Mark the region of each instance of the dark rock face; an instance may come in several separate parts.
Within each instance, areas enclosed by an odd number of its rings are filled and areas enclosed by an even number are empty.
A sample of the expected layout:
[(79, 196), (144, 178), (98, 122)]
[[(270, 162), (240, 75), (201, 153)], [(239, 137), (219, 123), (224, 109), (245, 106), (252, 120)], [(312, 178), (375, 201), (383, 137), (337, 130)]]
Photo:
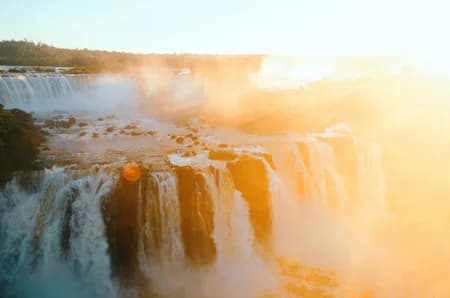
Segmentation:
[(141, 171), (142, 174), (141, 179), (134, 183), (130, 182), (121, 177), (104, 208), (104, 219), (106, 224), (113, 275), (119, 278), (122, 284), (130, 286), (135, 282), (139, 272), (139, 266), (137, 258), (140, 228), (138, 212), (140, 198), (145, 197), (147, 182), (146, 171)]
[(178, 194), (180, 202), (181, 223), (182, 237), (184, 246), (185, 254), (194, 264), (207, 264), (213, 262), (216, 256), (216, 249), (214, 241), (211, 236), (214, 229), (213, 210), (213, 204), (211, 198), (207, 189), (205, 180), (203, 176), (195, 171), (192, 167), (187, 166), (185, 167), (176, 167), (175, 170), (177, 178), (177, 182)]
[(72, 205), (78, 198), (80, 194), (79, 189), (75, 187), (71, 187), (66, 194), (67, 198), (65, 203), (64, 218), (61, 229), (61, 239), (60, 239), (63, 256), (67, 256), (69, 254), (71, 233), (72, 234), (70, 226), (70, 222), (72, 218), (72, 214), (73, 210)]
[(39, 146), (44, 142), (44, 138), (41, 129), (33, 123), (33, 119), (30, 114), (17, 109), (9, 110), (4, 110), (0, 104), (0, 186), (9, 180), (15, 171), (32, 169), (35, 165), (35, 161), (39, 153)]
[(267, 171), (263, 161), (254, 157), (247, 155), (245, 155), (240, 157), (237, 161), (227, 163), (227, 168), (231, 171), (235, 187), (241, 192), (249, 207), (249, 213), (251, 222), (253, 227), (256, 240), (264, 247), (270, 247), (271, 241), (272, 222), (271, 209), (271, 196), (269, 186), (269, 179)]

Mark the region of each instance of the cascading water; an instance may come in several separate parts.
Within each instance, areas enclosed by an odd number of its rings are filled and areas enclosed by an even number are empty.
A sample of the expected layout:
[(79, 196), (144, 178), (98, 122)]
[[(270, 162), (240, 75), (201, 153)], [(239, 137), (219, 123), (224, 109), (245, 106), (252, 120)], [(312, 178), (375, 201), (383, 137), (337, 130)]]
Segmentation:
[[(136, 260), (144, 281), (154, 293), (170, 297), (183, 295), (201, 297), (255, 297), (271, 291), (285, 280), (278, 275), (276, 266), (269, 256), (284, 257), (318, 266), (329, 266), (331, 260), (344, 259), (347, 252), (336, 244), (346, 237), (345, 228), (337, 217), (344, 208), (351, 208), (342, 174), (333, 158), (333, 146), (313, 141), (302, 147), (297, 143), (270, 147), (272, 161), (258, 154), (246, 153), (229, 162), (188, 159), (173, 171), (149, 171), (136, 186), (128, 185), (136, 190), (137, 216), (123, 208), (124, 216), (119, 222), (136, 222), (137, 236)], [(108, 246), (114, 234), (107, 234), (105, 226), (114, 222), (114, 217), (108, 217), (108, 211), (102, 211), (102, 206), (111, 199), (117, 180), (107, 170), (76, 171), (69, 168), (57, 168), (15, 178), (0, 195), (1, 229), (2, 242), (0, 246), (1, 274), (1, 290), (8, 295), (28, 296), (38, 291), (42, 297), (58, 297), (60, 289), (52, 281), (58, 281), (64, 289), (70, 288), (74, 296), (82, 295), (89, 297), (135, 296), (148, 290), (126, 291), (134, 284), (127, 283), (122, 290), (114, 271)], [(379, 156), (375, 149), (359, 158), (358, 179), (365, 179)], [(336, 213), (328, 201), (331, 194), (343, 200)], [(126, 193), (119, 203), (136, 199)], [(316, 159), (321, 149), (327, 152), (319, 163)], [(375, 171), (372, 186), (382, 180)], [(322, 252), (320, 247), (333, 248), (333, 254)], [(309, 225), (315, 225), (315, 236), (311, 238)], [(192, 285), (200, 282), (206, 285), (198, 289)], [(264, 191), (268, 194), (268, 202), (264, 202)], [(298, 161), (293, 168), (290, 160)], [(317, 181), (315, 175), (319, 175), (323, 181)]]
[(36, 173), (31, 173), (29, 177), (17, 177), (7, 185), (5, 190), (0, 193), (0, 233), (1, 237), (0, 250), (0, 291), (7, 297), (114, 297), (116, 292), (115, 286), (110, 278), (110, 267), (107, 243), (101, 211), (102, 202), (109, 193), (113, 184), (113, 178), (101, 169), (79, 173), (62, 167)]
[[(317, 273), (314, 278), (283, 275), (280, 260), (343, 272), (358, 253), (349, 248), (348, 243), (355, 242), (352, 225), (358, 216), (368, 221), (386, 214), (384, 179), (379, 148), (359, 141), (348, 135), (312, 135), (300, 138), (266, 138), (257, 145), (216, 145), (210, 136), (192, 128), (191, 143), (186, 132), (170, 144), (160, 127), (144, 134), (135, 122), (138, 113), (135, 86), (129, 79), (109, 76), (35, 76), (0, 77), (0, 102), (9, 108), (18, 107), (46, 116), (56, 110), (75, 114), (79, 113), (115, 115), (98, 119), (81, 115), (83, 120), (69, 129), (56, 128), (50, 133), (62, 135), (61, 139), (54, 137), (52, 141), (63, 145), (49, 155), (54, 160), (65, 149), (79, 157), (89, 156), (90, 149), (100, 156), (103, 143), (112, 142), (105, 154), (114, 153), (114, 159), (103, 158), (110, 165), (102, 169), (95, 165), (89, 170), (74, 170), (77, 166), (20, 174), (0, 192), (0, 294), (6, 297), (115, 297), (135, 297), (153, 294), (165, 297), (259, 297), (272, 292), (277, 297), (286, 295), (285, 282), (301, 284), (304, 297), (315, 291), (335, 294), (336, 284), (329, 281), (329, 275)], [(131, 158), (141, 163), (142, 177), (135, 183), (128, 182), (114, 173), (117, 166)], [(168, 148), (182, 151), (186, 154), (169, 154), (163, 144), (131, 153), (117, 147), (119, 138), (125, 138), (125, 144), (143, 137), (135, 145), (154, 143), (169, 144)], [(117, 116), (118, 112), (131, 114), (132, 123)], [(146, 138), (152, 136), (158, 140), (149, 142)]]
[(183, 266), (184, 258), (183, 246), (181, 236), (180, 210), (176, 184), (176, 178), (172, 172), (155, 172), (149, 174), (148, 181), (148, 187), (144, 197), (141, 197), (139, 210), (141, 219), (143, 224), (141, 228), (140, 242), (141, 266), (145, 274), (149, 275), (154, 265), (160, 266), (161, 270), (176, 270)]
[(0, 77), (0, 102), (7, 107), (18, 106), (29, 104), (36, 100), (47, 100), (56, 98), (66, 96), (80, 88), (79, 78), (75, 76), (54, 75), (48, 76), (38, 75), (34, 76), (24, 75), (16, 75), (12, 76)]
[[(264, 262), (255, 242), (252, 225), (250, 219), (248, 206), (241, 194), (234, 185), (233, 179), (229, 170), (222, 165), (215, 168), (213, 172), (208, 169), (201, 172), (206, 182), (206, 190), (212, 198), (214, 214), (214, 229), (212, 234), (217, 250), (217, 254), (215, 263), (212, 283), (220, 285), (221, 293), (211, 293), (207, 296), (215, 295), (217, 297), (255, 297), (262, 294), (275, 283), (273, 274)], [(266, 281), (265, 285), (259, 284), (262, 279)]]
[(0, 76), (0, 103), (7, 108), (19, 108), (26, 111), (46, 115), (53, 112), (87, 113), (97, 115), (106, 115), (110, 113), (119, 113), (125, 110), (128, 112), (136, 112), (136, 101), (137, 93), (135, 82), (127, 77), (107, 75), (88, 75), (23, 74), (19, 75)]

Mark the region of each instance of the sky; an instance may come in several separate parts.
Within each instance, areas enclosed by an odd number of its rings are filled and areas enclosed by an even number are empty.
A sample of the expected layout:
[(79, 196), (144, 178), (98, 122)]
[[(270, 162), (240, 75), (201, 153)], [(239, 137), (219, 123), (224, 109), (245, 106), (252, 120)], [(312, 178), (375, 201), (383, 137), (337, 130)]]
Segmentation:
[(250, 54), (254, 53), (315, 56), (415, 55), (450, 52), (450, 45), (447, 37), (450, 26), (450, 2), (437, 0), (420, 1), (388, 0), (279, 0), (275, 1), (261, 0), (193, 0), (189, 1), (173, 0), (58, 0), (0, 0), (0, 39), (25, 39), (47, 43), (59, 47), (113, 50), (140, 53), (185, 53)]

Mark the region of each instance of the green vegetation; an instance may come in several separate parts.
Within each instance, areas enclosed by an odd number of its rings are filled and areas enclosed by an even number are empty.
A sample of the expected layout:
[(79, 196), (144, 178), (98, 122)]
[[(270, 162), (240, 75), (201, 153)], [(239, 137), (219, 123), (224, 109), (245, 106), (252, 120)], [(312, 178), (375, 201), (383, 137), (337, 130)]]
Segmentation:
[(25, 73), (26, 71), (26, 69), (24, 68), (12, 68), (8, 69), (8, 72), (15, 73)]
[(61, 73), (66, 74), (81, 74), (88, 73), (88, 70), (86, 68), (80, 67), (73, 67), (75, 68), (66, 69), (61, 71)]
[(32, 67), (26, 70), (29, 70), (35, 72), (43, 72), (48, 73), (55, 72), (55, 69), (50, 67), (40, 67), (36, 66), (38, 67)]
[(40, 43), (36, 43), (24, 40), (20, 41), (11, 40), (9, 41), (0, 41), (0, 65), (50, 66), (56, 66), (75, 67), (75, 69), (65, 71), (68, 73), (76, 73), (121, 72), (126, 71), (133, 67), (145, 65), (153, 65), (171, 68), (188, 68), (197, 70), (204, 73), (210, 73), (210, 71), (221, 72), (232, 68), (241, 70), (257, 70), (262, 60), (262, 56), (228, 55), (230, 56), (218, 55), (202, 55), (180, 54), (175, 55), (167, 54), (133, 54), (121, 52), (100, 51), (84, 49), (63, 49)]
[(14, 172), (21, 170), (31, 170), (35, 165), (35, 161), (39, 153), (39, 146), (44, 140), (42, 132), (40, 128), (34, 124), (33, 119), (30, 114), (17, 109), (9, 110), (5, 110), (1, 104), (0, 107), (0, 186), (12, 178)]

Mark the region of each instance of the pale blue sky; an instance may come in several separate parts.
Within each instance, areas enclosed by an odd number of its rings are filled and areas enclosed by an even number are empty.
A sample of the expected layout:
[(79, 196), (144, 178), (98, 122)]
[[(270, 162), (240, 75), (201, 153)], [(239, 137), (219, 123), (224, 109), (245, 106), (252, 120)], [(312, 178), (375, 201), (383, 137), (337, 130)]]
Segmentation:
[(60, 47), (117, 50), (146, 53), (155, 52), (228, 53), (258, 53), (314, 55), (387, 55), (429, 53), (435, 51), (450, 51), (447, 38), (450, 21), (447, 15), (450, 8), (445, 1), (433, 0), (424, 1), (382, 0), (280, 0), (276, 1), (260, 0), (194, 0), (190, 1), (164, 0), (159, 1), (153, 0), (79, 0), (75, 1), (55, 0), (0, 0), (0, 39), (26, 39), (53, 44)]

